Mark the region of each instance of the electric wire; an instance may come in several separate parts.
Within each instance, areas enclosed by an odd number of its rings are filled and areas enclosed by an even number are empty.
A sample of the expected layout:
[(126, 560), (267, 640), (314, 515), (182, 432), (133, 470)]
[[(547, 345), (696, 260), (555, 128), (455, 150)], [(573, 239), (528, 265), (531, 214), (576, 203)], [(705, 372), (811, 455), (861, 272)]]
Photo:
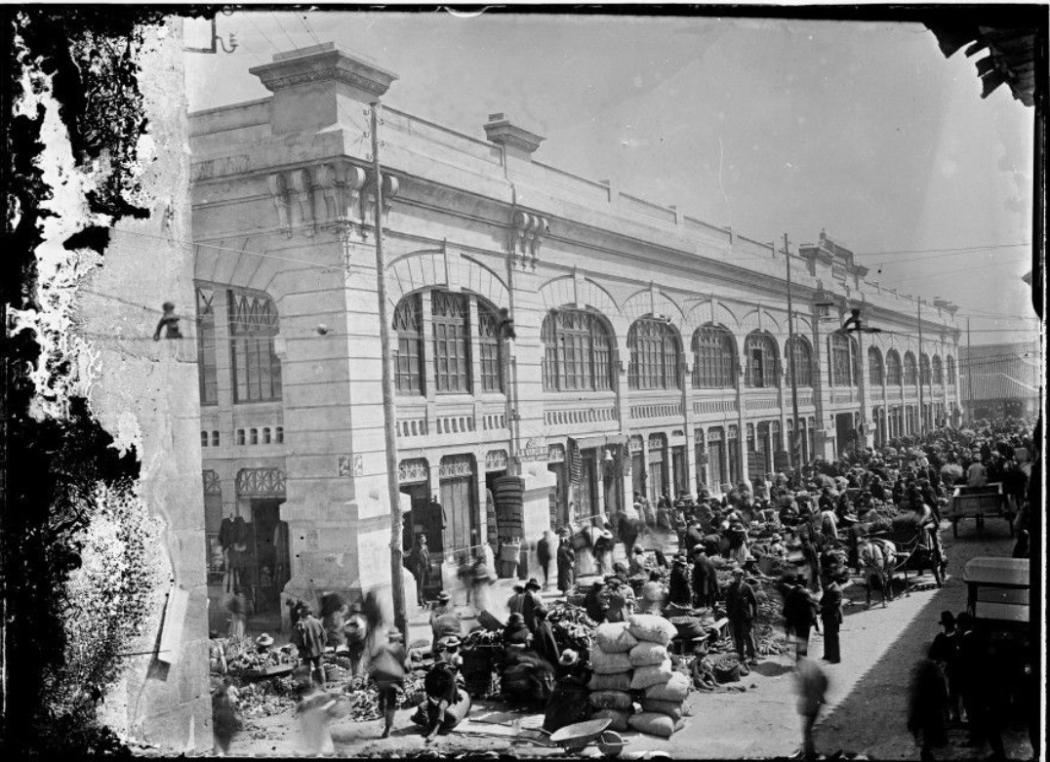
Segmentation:
[(316, 44), (320, 45), (322, 44), (319, 39), (310, 26), (307, 19), (307, 14), (296, 14), (296, 16)]
[(284, 26), (276, 13), (272, 12), (269, 15), (278, 26), (287, 39), (288, 39), (292, 49), (296, 49), (298, 45)]

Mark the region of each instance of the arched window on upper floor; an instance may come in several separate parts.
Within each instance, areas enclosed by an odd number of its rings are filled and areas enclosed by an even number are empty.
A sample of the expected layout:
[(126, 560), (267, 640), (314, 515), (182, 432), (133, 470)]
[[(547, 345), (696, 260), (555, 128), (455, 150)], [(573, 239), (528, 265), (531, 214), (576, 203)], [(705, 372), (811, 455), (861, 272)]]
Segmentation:
[(943, 367), (941, 359), (939, 355), (934, 355), (931, 362), (932, 364), (932, 383), (940, 387), (944, 383), (943, 375)]
[(787, 384), (791, 384), (791, 374), (793, 373), (795, 386), (812, 387), (812, 350), (810, 342), (803, 336), (795, 335), (787, 340), (785, 352), (787, 363)]
[(929, 386), (932, 378), (930, 357), (925, 353), (920, 354), (920, 379), (923, 386)]
[(282, 391), (281, 374), (281, 363), (276, 354), (275, 339), (279, 329), (278, 313), (272, 300), (266, 293), (237, 289), (229, 289), (227, 294), (233, 379), (234, 403), (241, 403), (280, 400)]
[(908, 386), (916, 386), (918, 380), (916, 360), (914, 355), (911, 351), (907, 351), (904, 356), (903, 361), (903, 383)]
[(776, 341), (772, 335), (765, 331), (755, 330), (746, 337), (744, 346), (746, 367), (745, 378), (745, 384), (750, 387), (761, 388), (775, 388), (779, 386), (778, 379), (779, 351)]
[(859, 347), (855, 339), (842, 331), (837, 331), (829, 336), (829, 346), (831, 361), (829, 368), (830, 385), (841, 387), (859, 385)]
[(877, 347), (872, 346), (867, 349), (867, 357), (869, 369), (869, 382), (872, 386), (881, 387), (884, 381), (884, 373), (883, 360), (881, 352)]
[(735, 370), (737, 366), (735, 338), (726, 327), (709, 323), (696, 330), (692, 339), (692, 349), (694, 356), (694, 365), (692, 375), (692, 387), (697, 388), (735, 388)]
[(900, 356), (896, 349), (890, 349), (886, 355), (886, 384), (892, 386), (902, 386), (902, 366)]
[(395, 386), (398, 395), (421, 395), (425, 393), (424, 368), (422, 302), (422, 294), (416, 293), (403, 297), (395, 308), (393, 319), (393, 327), (397, 336), (397, 348), (395, 358)]
[(629, 389), (651, 390), (680, 388), (679, 367), (681, 355), (681, 345), (677, 331), (668, 321), (651, 317), (643, 317), (635, 321), (631, 326), (628, 333), (628, 348), (630, 352), (630, 362), (628, 370)]
[(439, 393), (469, 393), (472, 388), (471, 370), (469, 310), (469, 298), (467, 294), (435, 289), (430, 292), (433, 329), (435, 376), (435, 391)]
[(612, 390), (614, 375), (612, 368), (614, 340), (606, 321), (597, 313), (572, 309), (556, 309), (547, 313), (541, 327), (541, 339), (544, 345), (543, 372), (543, 387), (545, 391), (602, 390)]
[(956, 362), (954, 356), (948, 355), (946, 359), (947, 371), (947, 383), (952, 386), (954, 386), (956, 382)]

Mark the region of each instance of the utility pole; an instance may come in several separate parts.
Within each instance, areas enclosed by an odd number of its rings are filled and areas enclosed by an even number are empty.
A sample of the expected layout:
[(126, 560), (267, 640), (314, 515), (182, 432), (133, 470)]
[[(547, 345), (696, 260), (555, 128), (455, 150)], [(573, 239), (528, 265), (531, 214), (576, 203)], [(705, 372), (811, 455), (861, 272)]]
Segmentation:
[(793, 421), (791, 443), (790, 464), (793, 469), (799, 467), (798, 446), (800, 440), (797, 383), (796, 371), (794, 357), (794, 345), (792, 283), (788, 234), (785, 233), (783, 237), (786, 266), (787, 288), (788, 323), (789, 334), (788, 345), (788, 356), (789, 362)]
[(974, 365), (974, 359), (972, 353), (970, 325), (970, 317), (967, 317), (967, 357), (966, 368), (968, 391), (968, 416), (971, 423), (973, 419), (973, 388), (972, 381)]
[(925, 433), (925, 418), (923, 385), (922, 364), (923, 350), (922, 337), (921, 298), (917, 298), (918, 341), (919, 347), (919, 370), (918, 374), (919, 400), (919, 432), (920, 436)]
[(383, 211), (382, 182), (378, 134), (380, 104), (374, 101), (371, 105), (371, 140), (374, 181), (374, 230), (378, 307), (382, 364), (382, 391), (385, 437), (386, 465), (391, 522), (391, 534), (390, 553), (392, 594), (395, 625), (404, 635), (406, 643), (410, 642), (402, 576), (402, 537), (403, 527), (398, 479), (398, 466), (394, 380), (391, 371), (390, 323), (388, 313), (383, 246), (382, 215)]

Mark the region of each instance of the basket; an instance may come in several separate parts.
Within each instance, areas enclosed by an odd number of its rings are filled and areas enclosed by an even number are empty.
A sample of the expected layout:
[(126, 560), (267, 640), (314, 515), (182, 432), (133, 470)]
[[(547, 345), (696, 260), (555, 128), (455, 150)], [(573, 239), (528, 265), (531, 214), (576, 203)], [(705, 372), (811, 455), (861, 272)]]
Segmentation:
[(606, 719), (592, 720), (568, 725), (554, 732), (550, 737), (550, 741), (571, 753), (582, 751), (587, 745), (601, 736), (611, 723), (612, 719)]
[(598, 740), (598, 746), (602, 754), (608, 757), (616, 757), (621, 753), (626, 745), (626, 742), (620, 734), (614, 731), (606, 730), (601, 733)]

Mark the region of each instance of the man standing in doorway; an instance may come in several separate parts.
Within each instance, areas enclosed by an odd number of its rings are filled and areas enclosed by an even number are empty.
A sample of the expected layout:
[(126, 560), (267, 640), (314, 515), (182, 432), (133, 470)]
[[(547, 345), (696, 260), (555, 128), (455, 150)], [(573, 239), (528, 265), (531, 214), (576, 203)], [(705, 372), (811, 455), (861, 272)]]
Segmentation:
[(415, 576), (417, 589), (417, 602), (420, 607), (426, 607), (425, 591), (429, 584), (431, 560), (426, 536), (419, 533), (415, 550), (413, 554), (411, 570)]

